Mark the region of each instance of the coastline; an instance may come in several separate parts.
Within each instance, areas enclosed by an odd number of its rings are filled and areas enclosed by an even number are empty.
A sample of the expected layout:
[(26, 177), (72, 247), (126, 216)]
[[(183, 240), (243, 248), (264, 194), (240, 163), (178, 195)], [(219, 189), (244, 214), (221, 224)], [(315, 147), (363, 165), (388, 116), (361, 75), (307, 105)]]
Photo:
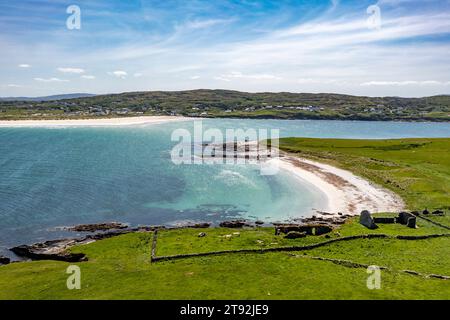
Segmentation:
[(121, 126), (156, 124), (170, 122), (191, 120), (191, 118), (178, 116), (143, 116), (139, 117), (108, 118), (88, 119), (67, 120), (65, 119), (59, 120), (0, 120), (0, 128), (3, 127), (64, 127), (68, 126), (73, 127), (98, 127)]
[(335, 215), (339, 213), (353, 215), (359, 215), (362, 210), (368, 210), (371, 212), (398, 212), (405, 209), (404, 201), (397, 195), (391, 191), (384, 188), (353, 174), (352, 172), (334, 167), (330, 165), (302, 158), (293, 157), (293, 156), (280, 155), (280, 158), (270, 161), (277, 161), (280, 168), (287, 171), (300, 180), (306, 181), (314, 186), (324, 193), (328, 200), (325, 212)]

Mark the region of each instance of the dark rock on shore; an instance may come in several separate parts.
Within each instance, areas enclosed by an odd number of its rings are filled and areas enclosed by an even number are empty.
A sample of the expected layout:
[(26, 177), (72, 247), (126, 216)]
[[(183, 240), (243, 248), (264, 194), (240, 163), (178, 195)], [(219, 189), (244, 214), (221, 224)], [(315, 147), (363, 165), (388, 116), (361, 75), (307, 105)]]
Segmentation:
[(6, 265), (10, 263), (10, 259), (4, 256), (0, 256), (0, 265)]
[(444, 211), (440, 210), (436, 210), (431, 213), (433, 215), (438, 215), (443, 216), (445, 215)]
[(53, 260), (71, 262), (78, 262), (87, 261), (87, 257), (82, 253), (71, 253), (67, 251), (67, 249), (76, 245), (82, 244), (109, 238), (132, 232), (135, 232), (139, 230), (128, 229), (126, 230), (118, 230), (90, 235), (82, 238), (74, 239), (63, 239), (47, 241), (42, 243), (38, 243), (30, 245), (21, 245), (10, 249), (10, 251), (14, 252), (16, 255), (34, 260)]
[(263, 221), (259, 220), (255, 221), (255, 224), (258, 225), (262, 225), (265, 223)]
[(229, 228), (241, 228), (245, 226), (250, 226), (245, 222), (247, 221), (241, 220), (235, 220), (233, 221), (225, 221), (220, 223), (220, 227)]
[(324, 223), (335, 226), (344, 224), (350, 216), (341, 214), (342, 215), (330, 217), (319, 217), (313, 216), (309, 218), (304, 218), (300, 220), (304, 223), (315, 223), (317, 222)]
[(88, 224), (84, 224), (71, 227), (68, 227), (67, 230), (79, 232), (88, 232), (105, 231), (115, 229), (124, 229), (128, 228), (128, 225), (121, 223), (115, 222), (111, 222), (109, 223)]
[(209, 228), (211, 224), (209, 223), (195, 223), (197, 224), (188, 225), (185, 227), (190, 228)]

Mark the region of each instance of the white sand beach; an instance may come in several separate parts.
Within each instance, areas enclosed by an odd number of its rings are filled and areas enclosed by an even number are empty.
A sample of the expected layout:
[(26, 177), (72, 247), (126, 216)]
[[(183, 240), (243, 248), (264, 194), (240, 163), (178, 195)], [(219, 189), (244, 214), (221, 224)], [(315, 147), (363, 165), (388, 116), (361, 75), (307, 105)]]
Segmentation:
[(88, 126), (123, 126), (138, 125), (157, 124), (169, 122), (190, 120), (190, 118), (177, 116), (143, 116), (139, 117), (108, 118), (91, 119), (65, 120), (6, 120), (0, 121), (0, 127), (60, 127), (73, 126), (77, 127)]
[(402, 199), (391, 191), (376, 185), (348, 171), (334, 167), (330, 165), (296, 157), (279, 155), (281, 157), (270, 161), (277, 161), (281, 170), (288, 170), (296, 177), (312, 184), (324, 193), (329, 200), (325, 212), (335, 214), (339, 213), (357, 215), (363, 210), (368, 210), (371, 212), (397, 212), (404, 209), (404, 203)]

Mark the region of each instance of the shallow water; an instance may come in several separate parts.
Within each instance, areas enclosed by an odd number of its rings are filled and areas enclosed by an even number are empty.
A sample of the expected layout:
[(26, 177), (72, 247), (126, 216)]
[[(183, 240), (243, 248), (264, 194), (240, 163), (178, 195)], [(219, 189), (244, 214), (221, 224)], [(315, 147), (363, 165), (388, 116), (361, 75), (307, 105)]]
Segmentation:
[[(127, 222), (133, 225), (144, 224), (175, 224), (187, 221), (217, 221), (242, 217), (272, 221), (310, 215), (314, 210), (325, 206), (325, 197), (312, 186), (306, 183), (301, 183), (284, 171), (272, 176), (261, 175), (259, 167), (248, 165), (175, 165), (170, 158), (170, 152), (177, 142), (171, 141), (171, 133), (179, 127), (192, 131), (193, 121), (153, 125), (98, 128), (90, 127), (74, 128), (0, 128), (0, 255), (10, 246), (67, 236), (57, 227), (78, 224), (111, 221)], [(292, 136), (313, 137), (359, 138), (444, 137), (450, 137), (450, 124), (440, 123), (410, 123), (386, 122), (271, 120), (203, 120), (204, 129), (217, 128), (223, 131), (227, 128), (279, 129), (282, 137)]]

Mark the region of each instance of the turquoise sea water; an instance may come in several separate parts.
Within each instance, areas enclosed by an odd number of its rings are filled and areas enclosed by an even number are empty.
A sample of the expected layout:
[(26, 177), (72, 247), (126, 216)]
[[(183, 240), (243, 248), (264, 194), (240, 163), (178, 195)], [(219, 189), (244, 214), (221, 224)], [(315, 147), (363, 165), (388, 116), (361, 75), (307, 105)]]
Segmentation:
[[(171, 133), (178, 128), (185, 128), (192, 131), (193, 121), (162, 124), (120, 127), (48, 128), (0, 128), (0, 254), (5, 254), (7, 248), (15, 245), (57, 238), (68, 234), (57, 227), (86, 223), (118, 221), (136, 225), (163, 224), (170, 225), (188, 221), (209, 221), (213, 222), (240, 217), (270, 221), (310, 215), (314, 208), (319, 209), (324, 206), (325, 197), (312, 186), (299, 181), (283, 171), (273, 176), (262, 176), (258, 167), (249, 165), (174, 165), (170, 158), (170, 151), (177, 142), (171, 141)], [(233, 120), (203, 120), (204, 129), (217, 128), (224, 132), (228, 128), (279, 129), (281, 136), (359, 138), (450, 137), (450, 123), (421, 123), (333, 121)]]

